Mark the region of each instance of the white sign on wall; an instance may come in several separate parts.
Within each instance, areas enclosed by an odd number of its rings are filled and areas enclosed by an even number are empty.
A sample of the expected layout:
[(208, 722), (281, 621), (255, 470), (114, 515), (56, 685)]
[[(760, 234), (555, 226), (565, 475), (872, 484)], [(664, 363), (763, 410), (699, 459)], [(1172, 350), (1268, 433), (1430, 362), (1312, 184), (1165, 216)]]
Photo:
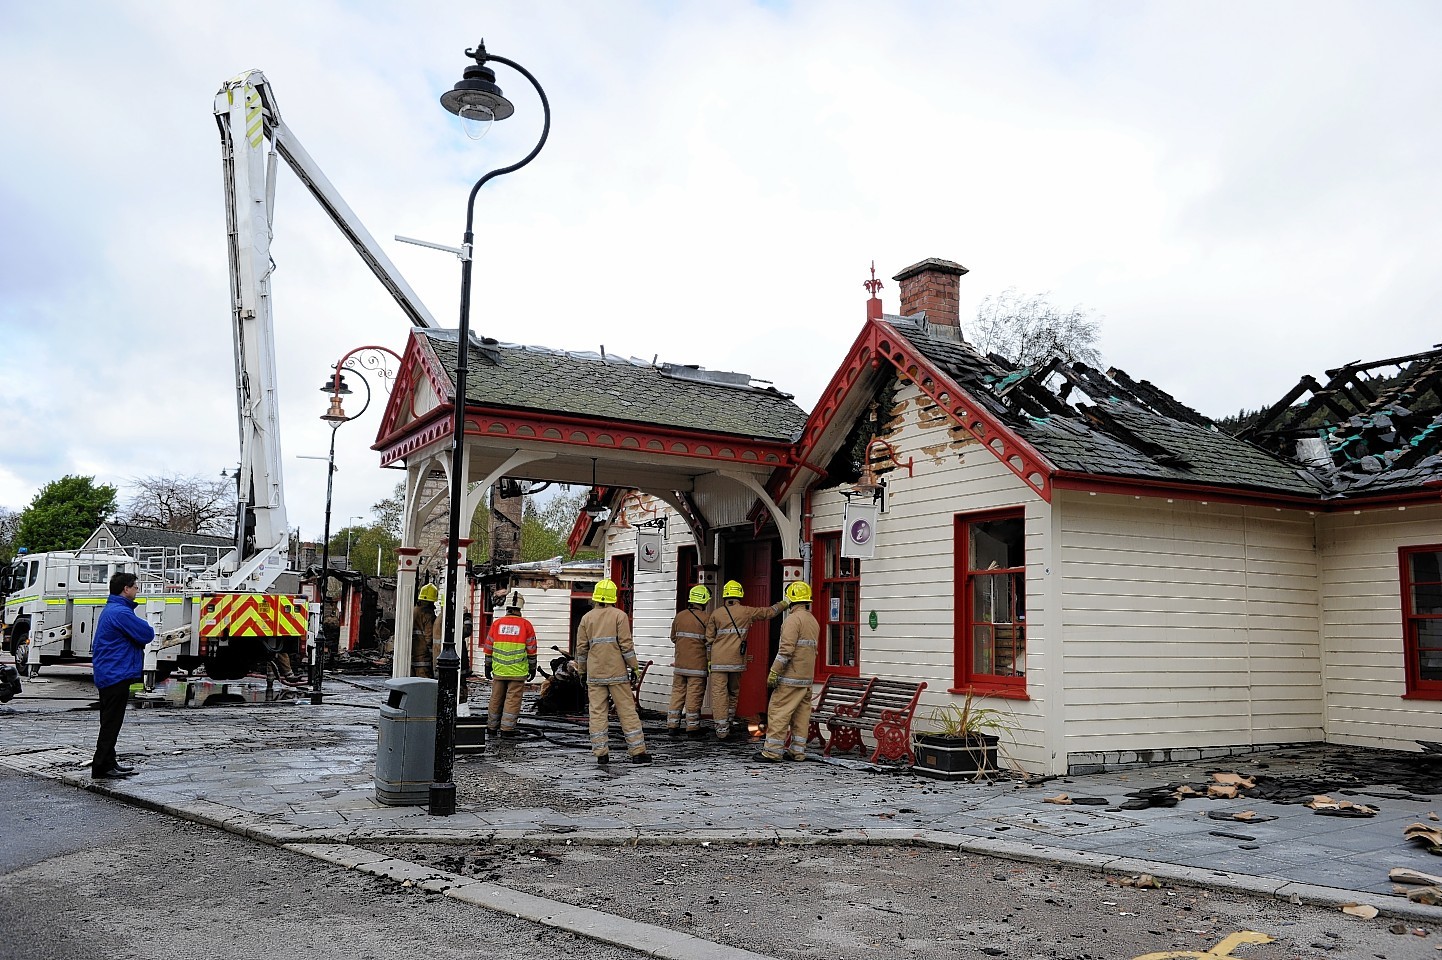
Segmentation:
[(848, 502), (846, 506), (842, 530), (841, 556), (846, 558), (869, 559), (874, 558), (875, 528), (878, 512), (876, 503), (856, 503)]
[(641, 572), (663, 573), (663, 531), (657, 527), (636, 529), (636, 546), (637, 552), (636, 569)]

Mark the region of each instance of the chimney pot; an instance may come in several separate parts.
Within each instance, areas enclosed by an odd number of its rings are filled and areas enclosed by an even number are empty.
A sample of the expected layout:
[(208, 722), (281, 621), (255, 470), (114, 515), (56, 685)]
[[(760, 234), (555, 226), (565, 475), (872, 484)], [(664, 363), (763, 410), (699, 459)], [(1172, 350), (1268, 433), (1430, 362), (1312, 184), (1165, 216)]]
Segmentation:
[(930, 257), (906, 268), (892, 278), (900, 285), (901, 315), (909, 316), (923, 311), (929, 324), (959, 328), (959, 278), (969, 272), (967, 268), (955, 262)]

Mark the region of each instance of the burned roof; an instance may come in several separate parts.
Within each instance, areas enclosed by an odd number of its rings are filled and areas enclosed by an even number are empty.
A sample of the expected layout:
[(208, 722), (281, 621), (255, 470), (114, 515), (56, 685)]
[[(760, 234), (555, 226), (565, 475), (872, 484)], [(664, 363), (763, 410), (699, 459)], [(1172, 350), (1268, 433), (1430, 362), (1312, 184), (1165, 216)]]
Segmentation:
[(1135, 381), (1116, 368), (1103, 372), (1080, 362), (1067, 363), (1058, 358), (1034, 367), (1016, 367), (997, 355), (984, 355), (948, 330), (928, 325), (924, 319), (887, 316), (884, 320), (945, 374), (1061, 471), (1104, 477), (1185, 483), (1246, 489), (1300, 496), (1320, 496), (1322, 487), (1295, 463), (1220, 430), (1215, 423), (1147, 381)]
[[(573, 352), (472, 338), (468, 362), (466, 402), (489, 407), (527, 409), (786, 442), (796, 439), (805, 421), (805, 412), (785, 393), (742, 374), (706, 370), (698, 366), (651, 362), (608, 354)], [(449, 376), (454, 376), (457, 338), (456, 330), (418, 330)]]
[(1249, 420), (1239, 435), (1279, 455), (1302, 462), (1333, 497), (1350, 497), (1404, 492), (1442, 483), (1442, 350), (1442, 344), (1429, 351), (1368, 362), (1355, 362), (1327, 371), (1325, 384), (1307, 375), (1277, 403)]

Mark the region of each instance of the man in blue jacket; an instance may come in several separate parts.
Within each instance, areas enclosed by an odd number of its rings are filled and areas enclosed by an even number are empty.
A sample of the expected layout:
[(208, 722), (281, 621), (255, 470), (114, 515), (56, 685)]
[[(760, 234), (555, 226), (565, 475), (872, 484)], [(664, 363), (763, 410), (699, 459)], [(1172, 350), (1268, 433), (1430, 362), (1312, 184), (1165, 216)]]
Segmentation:
[(142, 678), (144, 648), (155, 636), (154, 628), (135, 612), (139, 590), (136, 574), (119, 572), (110, 577), (108, 600), (97, 621), (92, 641), (92, 660), (94, 681), (99, 693), (100, 728), (92, 764), (92, 778), (109, 779), (132, 776), (134, 768), (118, 763), (115, 749), (129, 696), (130, 686)]

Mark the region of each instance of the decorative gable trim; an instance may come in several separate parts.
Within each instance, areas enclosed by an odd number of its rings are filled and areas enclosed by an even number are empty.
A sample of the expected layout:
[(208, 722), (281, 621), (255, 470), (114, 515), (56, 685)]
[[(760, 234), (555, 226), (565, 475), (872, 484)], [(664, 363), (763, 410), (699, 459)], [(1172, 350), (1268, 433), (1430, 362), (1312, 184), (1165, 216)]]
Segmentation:
[(1054, 466), (922, 355), (904, 336), (883, 320), (869, 319), (817, 404), (802, 433), (794, 463), (780, 484), (779, 496), (784, 497), (801, 478), (801, 468), (816, 469), (809, 466), (820, 443), (847, 400), (863, 379), (867, 368), (877, 370), (883, 360), (891, 364), (899, 374), (911, 380), (950, 419), (964, 429), (1044, 501), (1051, 502)]

